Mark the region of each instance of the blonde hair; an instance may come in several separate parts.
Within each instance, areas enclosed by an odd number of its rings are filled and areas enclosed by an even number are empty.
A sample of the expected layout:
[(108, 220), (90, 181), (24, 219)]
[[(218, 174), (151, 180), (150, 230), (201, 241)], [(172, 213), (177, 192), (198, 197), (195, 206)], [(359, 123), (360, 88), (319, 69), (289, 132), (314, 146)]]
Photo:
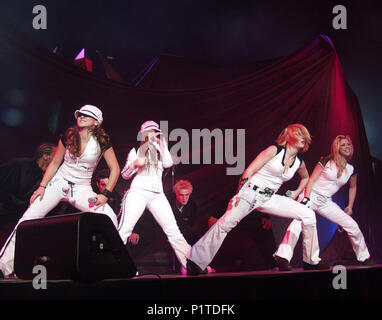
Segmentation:
[[(337, 177), (341, 177), (342, 174), (346, 167), (347, 161), (350, 161), (352, 158), (354, 153), (354, 149), (352, 141), (350, 137), (345, 135), (338, 135), (333, 141), (331, 147), (331, 151), (329, 157), (329, 159), (333, 161), (337, 166), (338, 170)], [(340, 145), (342, 140), (347, 140), (350, 142), (351, 146), (351, 152), (350, 156), (345, 159), (344, 157), (339, 154)]]
[(159, 152), (156, 148), (149, 140), (148, 131), (146, 131), (142, 133), (142, 139), (140, 143), (140, 146), (138, 150), (138, 153), (145, 157), (148, 161), (146, 161), (145, 166), (144, 164), (146, 170), (150, 171), (151, 166), (153, 166), (157, 172), (159, 165), (159, 161), (161, 157), (160, 153)]
[(297, 138), (296, 134), (298, 133), (304, 137), (305, 139), (305, 145), (303, 149), (298, 152), (302, 153), (308, 150), (312, 140), (310, 133), (304, 125), (298, 123), (296, 124), (292, 124), (283, 130), (276, 141), (278, 145), (283, 146), (287, 144), (292, 144), (296, 142), (298, 138)]
[(185, 180), (180, 180), (174, 185), (173, 189), (174, 193), (176, 193), (180, 190), (188, 190), (190, 194), (191, 194), (193, 190), (193, 186), (192, 185), (189, 181)]

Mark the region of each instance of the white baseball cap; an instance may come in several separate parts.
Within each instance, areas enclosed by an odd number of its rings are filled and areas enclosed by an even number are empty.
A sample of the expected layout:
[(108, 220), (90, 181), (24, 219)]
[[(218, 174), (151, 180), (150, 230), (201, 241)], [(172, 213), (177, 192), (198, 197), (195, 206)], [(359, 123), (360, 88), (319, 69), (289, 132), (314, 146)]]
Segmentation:
[(162, 130), (160, 130), (159, 126), (156, 122), (152, 121), (145, 121), (141, 126), (140, 132), (142, 133), (149, 130), (153, 130), (155, 131), (162, 132)]
[(74, 114), (75, 118), (77, 119), (79, 115), (80, 114), (84, 114), (88, 116), (93, 118), (99, 122), (99, 125), (101, 125), (103, 121), (102, 112), (100, 109), (93, 105), (85, 105), (80, 108), (80, 109), (75, 111)]

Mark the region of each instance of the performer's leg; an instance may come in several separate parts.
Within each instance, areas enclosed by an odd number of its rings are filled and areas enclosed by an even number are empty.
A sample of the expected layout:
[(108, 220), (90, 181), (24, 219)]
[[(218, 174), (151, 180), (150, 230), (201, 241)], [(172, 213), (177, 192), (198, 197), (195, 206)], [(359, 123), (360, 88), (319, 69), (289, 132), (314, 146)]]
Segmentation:
[(39, 197), (32, 203), (20, 219), (17, 224), (13, 231), (4, 245), (0, 253), (0, 268), (4, 275), (8, 275), (12, 273), (14, 268), (14, 256), (15, 252), (16, 232), (18, 226), (22, 221), (37, 219), (45, 217), (60, 201), (62, 198), (62, 190), (59, 190), (62, 188), (60, 180), (55, 179), (50, 183), (49, 183), (46, 189), (42, 201)]
[(290, 224), (277, 250), (274, 254), (274, 256), (277, 256), (286, 259), (290, 262), (293, 256), (294, 249), (297, 243), (301, 233), (302, 229), (302, 223), (300, 220), (294, 219)]
[(364, 237), (358, 225), (354, 219), (343, 211), (337, 204), (332, 201), (328, 200), (326, 203), (318, 208), (317, 212), (324, 217), (342, 227), (346, 231), (348, 235), (353, 249), (356, 255), (358, 261), (362, 262), (369, 258), (370, 256)]
[(302, 221), (303, 245), (303, 261), (309, 264), (314, 265), (318, 264), (321, 259), (319, 257), (319, 246), (316, 225), (316, 219), (314, 211), (296, 201), (284, 196), (274, 195), (270, 199), (262, 204), (256, 210), (266, 213), (283, 217), (295, 219)]
[(147, 194), (150, 191), (146, 191), (137, 189), (129, 189), (126, 193), (122, 201), (121, 211), (121, 215), (118, 230), (122, 240), (124, 244), (126, 244), (129, 236), (130, 236), (137, 222), (142, 215), (146, 207), (149, 198)]
[(196, 244), (194, 244), (190, 251), (188, 258), (198, 265), (203, 271), (213, 259), (221, 246), (227, 234), (231, 230), (247, 215), (251, 212), (249, 203), (236, 196), (233, 197), (228, 205), (226, 213), (214, 224)]
[(173, 249), (175, 253), (177, 258), (182, 266), (186, 269), (187, 263), (187, 255), (191, 247), (187, 242), (180, 231), (176, 221), (170, 205), (166, 197), (163, 193), (157, 195), (149, 202), (147, 207), (163, 230), (167, 237), (169, 242)]
[(107, 215), (111, 220), (115, 227), (118, 228), (118, 222), (116, 213), (112, 209), (107, 203), (103, 206), (102, 206), (95, 210), (95, 206), (91, 207), (90, 208), (88, 199), (97, 195), (90, 186), (75, 186), (74, 193), (74, 198), (71, 202), (73, 206), (74, 206), (79, 210), (83, 212), (93, 212)]

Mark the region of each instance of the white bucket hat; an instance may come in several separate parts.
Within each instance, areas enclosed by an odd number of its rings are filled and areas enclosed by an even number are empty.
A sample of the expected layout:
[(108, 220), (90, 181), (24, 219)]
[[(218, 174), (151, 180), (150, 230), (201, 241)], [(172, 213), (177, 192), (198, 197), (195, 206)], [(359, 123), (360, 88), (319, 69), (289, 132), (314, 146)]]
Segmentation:
[(80, 108), (80, 109), (75, 111), (74, 114), (75, 118), (77, 119), (79, 115), (80, 114), (84, 114), (88, 116), (93, 118), (98, 121), (99, 125), (101, 125), (103, 121), (102, 112), (100, 109), (93, 105), (85, 105)]
[(153, 130), (155, 131), (162, 132), (162, 130), (160, 130), (159, 126), (156, 122), (152, 121), (145, 121), (141, 126), (140, 132), (142, 133), (149, 130)]

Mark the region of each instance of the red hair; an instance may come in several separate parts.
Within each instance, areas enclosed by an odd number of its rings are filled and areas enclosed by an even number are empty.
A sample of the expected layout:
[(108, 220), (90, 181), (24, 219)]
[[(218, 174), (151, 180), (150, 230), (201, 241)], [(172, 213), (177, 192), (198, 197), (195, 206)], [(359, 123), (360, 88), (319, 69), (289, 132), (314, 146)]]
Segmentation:
[(290, 125), (282, 131), (280, 135), (276, 141), (278, 145), (284, 146), (287, 144), (291, 144), (295, 143), (298, 139), (297, 133), (305, 138), (305, 144), (304, 148), (300, 151), (302, 153), (307, 151), (308, 150), (312, 140), (310, 133), (304, 125), (297, 123), (298, 124), (294, 124)]

